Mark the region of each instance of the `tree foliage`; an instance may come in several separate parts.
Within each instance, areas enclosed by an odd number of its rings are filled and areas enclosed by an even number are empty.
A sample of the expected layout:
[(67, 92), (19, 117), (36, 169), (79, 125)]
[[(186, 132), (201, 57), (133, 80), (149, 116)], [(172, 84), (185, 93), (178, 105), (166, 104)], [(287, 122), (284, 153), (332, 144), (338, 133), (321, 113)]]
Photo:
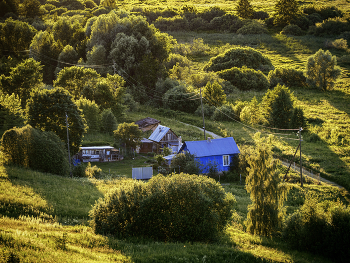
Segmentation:
[(236, 202), (232, 194), (225, 192), (221, 185), (208, 177), (180, 173), (167, 176), (158, 175), (150, 179), (148, 183), (132, 182), (128, 183), (128, 187), (122, 187), (114, 191), (107, 195), (96, 204), (90, 213), (91, 221), (95, 233), (108, 234), (124, 237), (137, 236), (150, 238), (162, 241), (214, 241), (223, 230), (231, 216), (233, 207)]
[(308, 84), (324, 91), (332, 89), (336, 80), (340, 77), (341, 73), (341, 69), (337, 66), (336, 56), (332, 56), (332, 55), (328, 50), (325, 52), (321, 49), (313, 55), (309, 57), (307, 61), (305, 74), (306, 74)]
[(168, 108), (174, 110), (182, 111), (190, 113), (196, 112), (195, 111), (199, 105), (198, 100), (190, 100), (193, 95), (194, 94), (189, 93), (186, 88), (185, 86), (180, 84), (180, 85), (173, 88), (169, 90), (164, 94), (163, 99), (163, 104), (165, 108)]
[(236, 67), (240, 68), (245, 67), (258, 70), (259, 69), (273, 69), (272, 64), (268, 57), (265, 56), (260, 52), (250, 47), (235, 47), (237, 48), (232, 48), (228, 50), (224, 53), (210, 59), (208, 63), (204, 68), (204, 70), (209, 71), (213, 71), (215, 72)]
[(100, 115), (101, 121), (100, 131), (103, 132), (113, 135), (113, 133), (117, 128), (117, 120), (112, 111), (110, 110), (112, 109), (104, 109), (101, 113)]
[(249, 0), (239, 0), (236, 7), (236, 11), (239, 17), (246, 19), (253, 18), (254, 12), (254, 10)]
[(19, 51), (27, 50), (29, 47), (33, 38), (37, 31), (34, 27), (25, 22), (14, 20), (11, 18), (7, 18), (4, 23), (0, 23), (0, 48), (2, 54), (6, 54), (8, 51), (11, 52), (11, 56), (19, 56), (24, 53), (12, 53)]
[(100, 109), (98, 105), (93, 101), (87, 99), (83, 97), (79, 98), (81, 99), (75, 101), (76, 104), (81, 111), (83, 116), (86, 121), (88, 128), (88, 132), (93, 132), (91, 133), (98, 132), (100, 129), (101, 122), (100, 117)]
[(248, 157), (248, 162), (249, 166), (247, 169), (249, 173), (246, 179), (246, 189), (250, 196), (252, 204), (248, 206), (248, 213), (246, 223), (247, 229), (250, 233), (259, 235), (270, 236), (281, 226), (282, 214), (282, 209), (283, 203), (286, 198), (286, 190), (283, 186), (276, 170), (277, 161), (273, 159), (271, 142), (260, 137), (260, 133), (256, 133), (254, 137), (256, 147), (254, 153)]
[(21, 104), (24, 109), (27, 101), (30, 97), (30, 93), (41, 84), (43, 79), (42, 68), (43, 68), (40, 63), (31, 58), (25, 60), (21, 63), (19, 63), (16, 67), (12, 68), (9, 76), (0, 75), (1, 88), (4, 93), (9, 95), (14, 94), (18, 95), (19, 99), (21, 100)]
[(0, 3), (0, 17), (2, 17), (6, 14), (9, 13), (13, 13), (17, 15), (18, 15), (19, 9), (19, 7), (20, 1), (16, 0), (2, 0)]
[(4, 94), (0, 91), (0, 134), (4, 134), (2, 133), (7, 130), (16, 126), (18, 127), (22, 127), (24, 123), (24, 112), (21, 106), (21, 102), (17, 95), (13, 94), (12, 95)]
[(133, 123), (125, 123), (125, 122), (119, 124), (117, 130), (114, 131), (114, 135), (115, 139), (120, 141), (120, 142), (125, 144), (125, 147), (130, 148), (128, 147), (134, 148), (138, 145), (140, 144), (142, 137), (142, 132), (139, 128), (137, 124)]
[(80, 145), (85, 128), (85, 120), (81, 117), (81, 112), (73, 100), (71, 95), (67, 91), (57, 88), (59, 89), (45, 90), (39, 90), (32, 95), (27, 104), (27, 123), (36, 128), (45, 131), (52, 131), (63, 141), (67, 143), (67, 134), (66, 115), (68, 116), (69, 136), (69, 140), (70, 150), (72, 154), (76, 154), (79, 150)]
[(186, 152), (182, 153), (179, 153), (173, 157), (173, 158), (170, 165), (170, 169), (179, 173), (197, 174), (198, 175), (199, 174), (201, 170), (200, 163), (196, 160), (194, 155), (189, 153), (190, 152)]
[(284, 129), (288, 129), (290, 126), (291, 119), (293, 111), (293, 103), (291, 99), (290, 94), (287, 89), (281, 89), (278, 93), (276, 98), (274, 100), (271, 105), (271, 110), (269, 118), (269, 123), (274, 127), (276, 127)]
[(222, 86), (216, 81), (213, 83), (208, 82), (203, 91), (203, 96), (205, 100), (205, 102), (209, 104), (209, 105), (213, 105), (217, 107), (221, 106), (222, 105), (226, 102), (226, 95), (223, 90)]
[(296, 18), (299, 14), (299, 5), (297, 1), (295, 0), (278, 0), (275, 5), (275, 13), (276, 13), (274, 21), (275, 24), (283, 27), (291, 23), (292, 20)]
[(7, 164), (17, 165), (43, 172), (61, 175), (67, 175), (69, 170), (69, 165), (67, 156), (67, 152), (63, 143), (57, 135), (52, 132), (41, 131), (28, 125), (21, 128), (14, 128), (6, 131), (3, 135), (1, 141), (1, 150), (5, 156), (5, 160)]
[(241, 68), (234, 67), (229, 69), (228, 69), (217, 72), (218, 75), (223, 79), (230, 82), (232, 85), (241, 90), (247, 91), (248, 90), (264, 90), (269, 88), (269, 83), (267, 78), (261, 71), (257, 71), (253, 69), (245, 67)]

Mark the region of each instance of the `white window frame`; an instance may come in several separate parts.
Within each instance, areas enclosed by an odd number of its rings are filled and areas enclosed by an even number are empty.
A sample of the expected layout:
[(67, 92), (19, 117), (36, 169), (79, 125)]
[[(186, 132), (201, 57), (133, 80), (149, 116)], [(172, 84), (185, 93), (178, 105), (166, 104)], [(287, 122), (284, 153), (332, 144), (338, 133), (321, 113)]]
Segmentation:
[(223, 155), (223, 166), (229, 166), (230, 164), (230, 158), (229, 157), (231, 156), (227, 155)]

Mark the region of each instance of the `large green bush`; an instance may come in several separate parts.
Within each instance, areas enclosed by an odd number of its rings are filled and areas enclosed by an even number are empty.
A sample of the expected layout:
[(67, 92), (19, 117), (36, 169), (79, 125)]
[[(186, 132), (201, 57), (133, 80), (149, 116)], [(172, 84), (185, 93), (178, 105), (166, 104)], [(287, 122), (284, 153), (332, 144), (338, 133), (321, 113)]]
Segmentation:
[(215, 239), (219, 233), (223, 230), (231, 216), (235, 200), (234, 195), (225, 193), (221, 185), (208, 177), (180, 173), (166, 177), (161, 175), (154, 176), (147, 184), (139, 182), (132, 181), (127, 185), (108, 194), (96, 204), (90, 213), (92, 226), (95, 232), (101, 234), (108, 234), (121, 237), (136, 236), (146, 237), (158, 240), (167, 241), (211, 241)]
[(228, 81), (234, 86), (241, 90), (264, 90), (268, 89), (270, 85), (268, 81), (266, 76), (260, 71), (256, 71), (256, 70), (244, 67), (242, 68), (233, 67), (233, 68), (228, 69), (217, 72), (218, 76)]
[(284, 239), (294, 248), (308, 251), (328, 257), (336, 262), (348, 262), (350, 255), (350, 250), (347, 248), (350, 243), (350, 208), (343, 205), (340, 201), (336, 202), (326, 201), (320, 202), (314, 198), (307, 197), (305, 203), (300, 210), (294, 213), (286, 220), (283, 232)]
[(276, 69), (269, 72), (268, 77), (271, 87), (275, 87), (278, 84), (285, 85), (289, 87), (302, 87), (306, 86), (306, 78), (303, 71), (301, 71), (291, 68), (276, 68)]
[(238, 47), (227, 50), (224, 54), (221, 54), (215, 57), (210, 59), (209, 63), (204, 67), (204, 70), (209, 71), (215, 71), (215, 72), (236, 67), (243, 67), (243, 66), (254, 69), (263, 69), (267, 68), (271, 70), (273, 69), (272, 64), (268, 57), (265, 56), (258, 51), (252, 48), (248, 47)]
[(66, 149), (64, 143), (59, 138), (59, 137), (52, 132), (43, 132), (28, 125), (22, 128), (14, 128), (7, 131), (3, 134), (1, 141), (1, 150), (5, 156), (6, 163), (9, 164), (21, 166), (43, 172), (61, 175), (67, 175), (69, 171), (69, 166)]

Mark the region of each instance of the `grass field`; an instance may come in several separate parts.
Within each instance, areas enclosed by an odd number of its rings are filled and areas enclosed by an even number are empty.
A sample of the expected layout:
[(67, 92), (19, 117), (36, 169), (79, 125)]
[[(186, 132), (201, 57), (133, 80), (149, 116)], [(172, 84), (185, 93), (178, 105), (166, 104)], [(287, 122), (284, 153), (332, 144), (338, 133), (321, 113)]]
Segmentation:
[[(107, 262), (111, 261), (120, 262), (316, 262), (330, 262), (325, 259), (314, 255), (289, 249), (284, 242), (277, 237), (270, 239), (250, 235), (245, 232), (243, 223), (247, 213), (247, 206), (251, 201), (243, 185), (230, 184), (224, 186), (225, 190), (234, 194), (238, 205), (234, 217), (226, 230), (217, 242), (209, 244), (203, 243), (164, 243), (140, 238), (120, 239), (98, 235), (94, 234), (88, 223), (89, 211), (96, 200), (115, 188), (128, 184), (130, 174), (124, 174), (125, 177), (112, 179), (107, 175), (100, 179), (76, 178), (69, 178), (35, 172), (21, 168), (9, 167), (1, 167), (0, 182), (0, 262), (5, 262), (10, 258), (26, 262)], [(336, 188), (324, 185), (307, 185), (303, 188), (293, 184), (286, 204), (287, 212), (292, 212), (303, 204), (304, 197), (308, 192), (312, 192), (323, 199), (335, 200), (339, 198), (346, 203), (342, 193)]]

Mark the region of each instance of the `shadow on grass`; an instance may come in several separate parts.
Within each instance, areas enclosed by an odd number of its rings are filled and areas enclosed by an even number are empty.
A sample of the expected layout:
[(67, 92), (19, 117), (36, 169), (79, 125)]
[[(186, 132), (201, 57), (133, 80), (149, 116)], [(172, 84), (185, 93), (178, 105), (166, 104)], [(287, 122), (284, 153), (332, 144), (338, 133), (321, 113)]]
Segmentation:
[(77, 224), (87, 220), (91, 207), (103, 194), (99, 191), (95, 185), (86, 178), (72, 178), (59, 176), (37, 172), (27, 169), (15, 167), (5, 167), (3, 177), (7, 178), (6, 186), (8, 191), (7, 198), (2, 198), (1, 202), (0, 213), (13, 218), (18, 218), (21, 216), (29, 216), (58, 221), (65, 224)]

